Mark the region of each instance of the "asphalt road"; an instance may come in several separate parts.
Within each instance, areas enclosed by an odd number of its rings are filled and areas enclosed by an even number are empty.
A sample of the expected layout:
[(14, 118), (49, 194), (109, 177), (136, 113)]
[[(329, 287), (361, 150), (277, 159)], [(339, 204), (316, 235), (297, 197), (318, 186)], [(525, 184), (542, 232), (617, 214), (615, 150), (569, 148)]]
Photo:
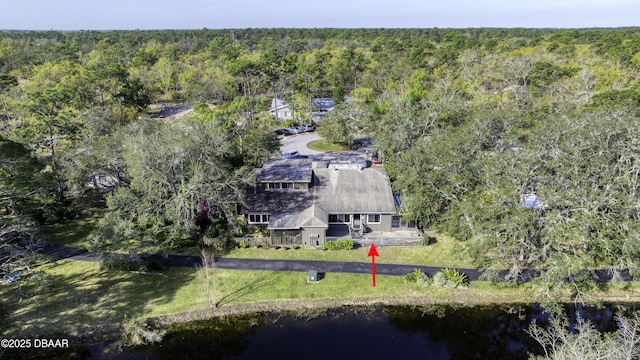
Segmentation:
[[(306, 272), (310, 270), (316, 270), (320, 272), (365, 273), (371, 273), (371, 262), (348, 262), (301, 260), (271, 260), (216, 257), (215, 262), (217, 268), (228, 269), (281, 271), (294, 271)], [(94, 262), (99, 259), (99, 255), (83, 249), (74, 248), (63, 245), (49, 244), (40, 249), (40, 253), (51, 256), (57, 259), (68, 259), (80, 261)], [(158, 261), (167, 267), (192, 267), (203, 266), (200, 256), (172, 255), (165, 256), (157, 255), (142, 255), (141, 259)], [(391, 264), (382, 264), (376, 263), (376, 274), (402, 276), (418, 268), (431, 275), (442, 268), (417, 265)], [(459, 269), (466, 273), (472, 280), (477, 279), (481, 272), (474, 269)]]
[(281, 141), (281, 149), (282, 153), (296, 150), (302, 155), (314, 155), (322, 153), (308, 148), (307, 145), (310, 142), (321, 139), (317, 132), (307, 132), (307, 133), (291, 135), (287, 136), (281, 136), (280, 143)]
[(332, 152), (321, 152), (313, 150), (307, 147), (307, 144), (313, 141), (321, 139), (317, 132), (309, 132), (307, 133), (285, 136), (280, 136), (281, 148), (281, 152), (283, 153), (296, 150), (300, 154), (309, 156), (316, 161), (342, 161), (351, 160), (359, 156), (363, 156), (370, 155), (371, 150), (367, 148), (360, 149), (356, 151)]
[[(215, 262), (217, 268), (226, 269), (304, 272), (315, 269), (319, 272), (354, 273), (371, 274), (371, 262), (363, 262), (316, 261), (310, 260), (273, 260), (232, 258), (216, 257)], [(67, 259), (94, 262), (99, 258), (98, 254), (89, 252), (87, 250), (74, 248), (62, 245), (48, 244), (39, 251), (42, 253), (60, 259)], [(443, 268), (432, 266), (376, 263), (376, 273), (383, 275), (402, 276), (418, 268), (428, 275), (432, 276)], [(203, 265), (199, 256), (170, 255), (168, 256), (154, 255), (140, 256), (144, 260), (154, 260), (160, 262), (166, 267), (199, 267)], [(607, 269), (600, 269), (591, 271), (591, 279), (598, 283), (611, 282), (614, 278), (618, 281), (634, 281), (628, 270), (620, 270), (617, 275)], [(484, 272), (477, 269), (457, 268), (468, 276), (470, 280), (478, 280)], [(525, 270), (518, 281), (530, 281), (540, 276), (539, 272), (531, 270)], [(499, 277), (504, 277), (509, 271), (504, 270), (498, 272)]]

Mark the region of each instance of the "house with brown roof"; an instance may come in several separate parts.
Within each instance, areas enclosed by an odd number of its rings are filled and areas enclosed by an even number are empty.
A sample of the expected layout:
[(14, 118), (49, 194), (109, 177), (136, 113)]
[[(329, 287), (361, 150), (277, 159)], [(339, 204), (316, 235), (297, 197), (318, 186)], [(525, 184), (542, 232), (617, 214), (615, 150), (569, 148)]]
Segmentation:
[(248, 207), (245, 212), (247, 223), (266, 227), (270, 232), (270, 240), (273, 245), (292, 246), (323, 246), (328, 239), (345, 237), (360, 238), (372, 234), (387, 234), (394, 231), (415, 229), (415, 224), (401, 220), (397, 213), (398, 199), (394, 197), (386, 171), (380, 168), (366, 168), (355, 162), (315, 162), (308, 158), (268, 160), (258, 172), (254, 191), (248, 197)]

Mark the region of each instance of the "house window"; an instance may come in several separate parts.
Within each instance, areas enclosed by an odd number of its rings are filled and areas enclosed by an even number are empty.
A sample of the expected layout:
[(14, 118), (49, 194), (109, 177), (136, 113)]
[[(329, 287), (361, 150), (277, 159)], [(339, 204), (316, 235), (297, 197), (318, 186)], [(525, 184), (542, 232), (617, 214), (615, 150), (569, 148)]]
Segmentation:
[(400, 226), (400, 217), (396, 216), (393, 216), (392, 219), (392, 228), (399, 228)]
[(350, 214), (330, 214), (329, 217), (329, 223), (349, 223), (351, 220)]
[(269, 222), (269, 215), (267, 214), (249, 214), (249, 223), (252, 224), (265, 224)]
[(269, 183), (269, 189), (280, 189), (281, 185), (280, 183)]
[(379, 214), (368, 214), (368, 220), (367, 218), (368, 223), (380, 223), (381, 221), (381, 215)]
[(282, 188), (285, 189), (292, 189), (294, 188), (294, 184), (292, 183), (282, 183)]

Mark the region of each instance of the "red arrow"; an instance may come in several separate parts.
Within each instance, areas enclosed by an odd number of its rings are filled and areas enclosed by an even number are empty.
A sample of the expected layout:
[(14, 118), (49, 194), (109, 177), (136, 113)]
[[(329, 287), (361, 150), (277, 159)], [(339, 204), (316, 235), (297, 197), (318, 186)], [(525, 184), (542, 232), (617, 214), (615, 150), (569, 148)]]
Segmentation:
[(372, 279), (373, 287), (376, 287), (376, 281), (375, 262), (375, 257), (378, 256), (379, 258), (379, 255), (376, 248), (374, 244), (372, 243), (371, 245), (367, 256), (372, 258)]

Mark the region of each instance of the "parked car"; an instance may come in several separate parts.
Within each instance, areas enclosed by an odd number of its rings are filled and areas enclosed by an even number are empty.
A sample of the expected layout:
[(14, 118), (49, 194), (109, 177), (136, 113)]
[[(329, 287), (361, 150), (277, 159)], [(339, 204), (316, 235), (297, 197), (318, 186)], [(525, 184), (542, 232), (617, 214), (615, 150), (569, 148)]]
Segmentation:
[(288, 129), (279, 129), (275, 130), (275, 132), (277, 135), (282, 135), (286, 136), (287, 135), (291, 135), (291, 134)]
[(377, 151), (376, 150), (372, 156), (372, 163), (375, 164), (381, 164), (382, 162), (379, 156), (379, 152)]
[(299, 154), (300, 153), (296, 150), (292, 150), (292, 151), (285, 152), (282, 157), (282, 159), (295, 159), (308, 158), (308, 156)]
[(305, 132), (311, 132), (315, 130), (314, 126), (311, 124), (305, 124), (301, 126), (303, 127)]
[(294, 127), (289, 127), (291, 128), (285, 129), (291, 134), (298, 134), (300, 132), (298, 128)]
[(298, 151), (296, 150), (291, 150), (293, 151), (288, 151), (284, 153), (283, 154), (282, 158), (285, 159), (295, 158), (295, 157), (300, 155)]
[(359, 169), (364, 169), (368, 167), (368, 163), (365, 157), (361, 157), (356, 157), (356, 163)]

